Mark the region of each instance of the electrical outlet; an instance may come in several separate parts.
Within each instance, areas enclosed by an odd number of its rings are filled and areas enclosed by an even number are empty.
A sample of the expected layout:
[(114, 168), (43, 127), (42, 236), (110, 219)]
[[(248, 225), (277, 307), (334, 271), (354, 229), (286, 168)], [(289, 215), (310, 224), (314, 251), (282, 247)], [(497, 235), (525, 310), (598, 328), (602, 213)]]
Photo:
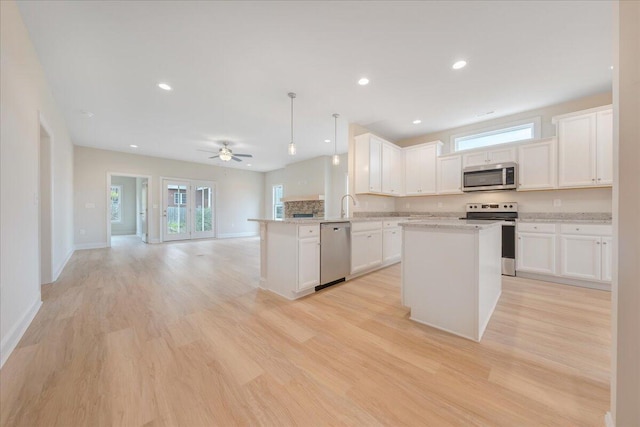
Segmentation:
[(553, 202), (553, 206), (556, 207), (560, 207), (562, 203), (561, 204), (561, 199), (554, 199)]

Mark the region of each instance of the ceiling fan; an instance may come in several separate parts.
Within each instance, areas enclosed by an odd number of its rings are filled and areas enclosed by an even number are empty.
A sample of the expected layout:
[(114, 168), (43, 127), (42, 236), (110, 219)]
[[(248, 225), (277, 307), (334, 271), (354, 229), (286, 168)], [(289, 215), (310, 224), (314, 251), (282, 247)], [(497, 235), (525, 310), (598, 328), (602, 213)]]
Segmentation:
[[(250, 158), (254, 157), (250, 154), (234, 154), (232, 150), (228, 146), (228, 142), (223, 142), (223, 147), (219, 149), (217, 155), (208, 158), (212, 159), (219, 158), (223, 161), (227, 162), (231, 160), (238, 161), (236, 162), (240, 162), (243, 160), (239, 157), (245, 157)], [(214, 153), (216, 152), (205, 150), (198, 150), (205, 152)]]

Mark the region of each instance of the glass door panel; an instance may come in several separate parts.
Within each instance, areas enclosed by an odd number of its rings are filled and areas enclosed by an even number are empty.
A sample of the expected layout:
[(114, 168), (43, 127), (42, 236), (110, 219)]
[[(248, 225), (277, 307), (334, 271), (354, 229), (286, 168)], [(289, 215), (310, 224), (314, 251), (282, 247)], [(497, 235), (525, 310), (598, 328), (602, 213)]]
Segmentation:
[(208, 238), (215, 237), (214, 196), (214, 184), (209, 182), (192, 182), (193, 190), (194, 212), (193, 222), (194, 226), (192, 238)]
[(190, 211), (189, 182), (185, 181), (175, 181), (163, 180), (164, 202), (164, 209), (163, 213), (164, 221), (164, 241), (190, 239), (190, 235), (189, 228), (190, 224), (189, 215)]

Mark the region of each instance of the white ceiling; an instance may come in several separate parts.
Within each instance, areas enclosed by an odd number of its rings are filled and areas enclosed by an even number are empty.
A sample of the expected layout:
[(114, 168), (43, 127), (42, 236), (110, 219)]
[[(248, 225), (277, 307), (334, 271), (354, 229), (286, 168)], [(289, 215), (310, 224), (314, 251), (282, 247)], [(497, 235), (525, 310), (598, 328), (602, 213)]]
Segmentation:
[[(612, 54), (612, 5), (610, 1), (384, 2), (311, 2), (19, 1), (19, 5), (56, 100), (64, 113), (74, 144), (221, 165), (197, 149), (218, 149), (218, 141), (228, 140), (233, 151), (253, 154), (251, 170), (270, 171), (291, 162), (332, 153), (334, 131), (332, 113), (341, 113), (342, 126), (351, 121), (393, 140), (456, 127), (486, 119), (477, 115), (494, 109), (493, 118), (610, 90)], [(298, 155), (290, 158), (286, 153), (290, 129), (290, 91), (295, 92), (295, 130)], [(458, 71), (450, 69), (453, 62), (461, 58), (468, 60), (468, 67)], [(156, 87), (159, 82), (167, 82), (175, 89), (169, 93)], [(360, 87), (356, 81), (366, 75), (372, 83)], [(338, 152), (347, 152), (347, 141), (340, 141)], [(248, 168), (247, 161), (223, 165)], [(80, 113), (84, 110), (96, 114), (91, 119)], [(418, 125), (411, 124), (416, 117), (423, 121)]]

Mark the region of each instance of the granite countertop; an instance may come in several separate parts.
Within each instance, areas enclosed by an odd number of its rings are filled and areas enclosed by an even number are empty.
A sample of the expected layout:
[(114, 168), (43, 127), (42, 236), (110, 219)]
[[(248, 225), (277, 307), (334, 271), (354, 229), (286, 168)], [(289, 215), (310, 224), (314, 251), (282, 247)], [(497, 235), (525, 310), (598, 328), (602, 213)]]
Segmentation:
[(508, 224), (506, 221), (482, 221), (466, 220), (452, 219), (447, 219), (414, 220), (400, 223), (401, 226), (405, 228), (424, 228), (447, 229), (472, 230), (478, 230), (491, 228)]
[(333, 222), (361, 222), (384, 221), (388, 220), (397, 221), (403, 221), (408, 219), (407, 217), (390, 216), (386, 217), (357, 217), (335, 218), (286, 218), (281, 220), (267, 219), (248, 219), (248, 221), (252, 221), (266, 223), (298, 224), (302, 225), (307, 224), (332, 223)]
[(570, 218), (519, 218), (516, 222), (539, 223), (566, 223), (589, 224), (612, 224), (612, 219), (592, 219)]

